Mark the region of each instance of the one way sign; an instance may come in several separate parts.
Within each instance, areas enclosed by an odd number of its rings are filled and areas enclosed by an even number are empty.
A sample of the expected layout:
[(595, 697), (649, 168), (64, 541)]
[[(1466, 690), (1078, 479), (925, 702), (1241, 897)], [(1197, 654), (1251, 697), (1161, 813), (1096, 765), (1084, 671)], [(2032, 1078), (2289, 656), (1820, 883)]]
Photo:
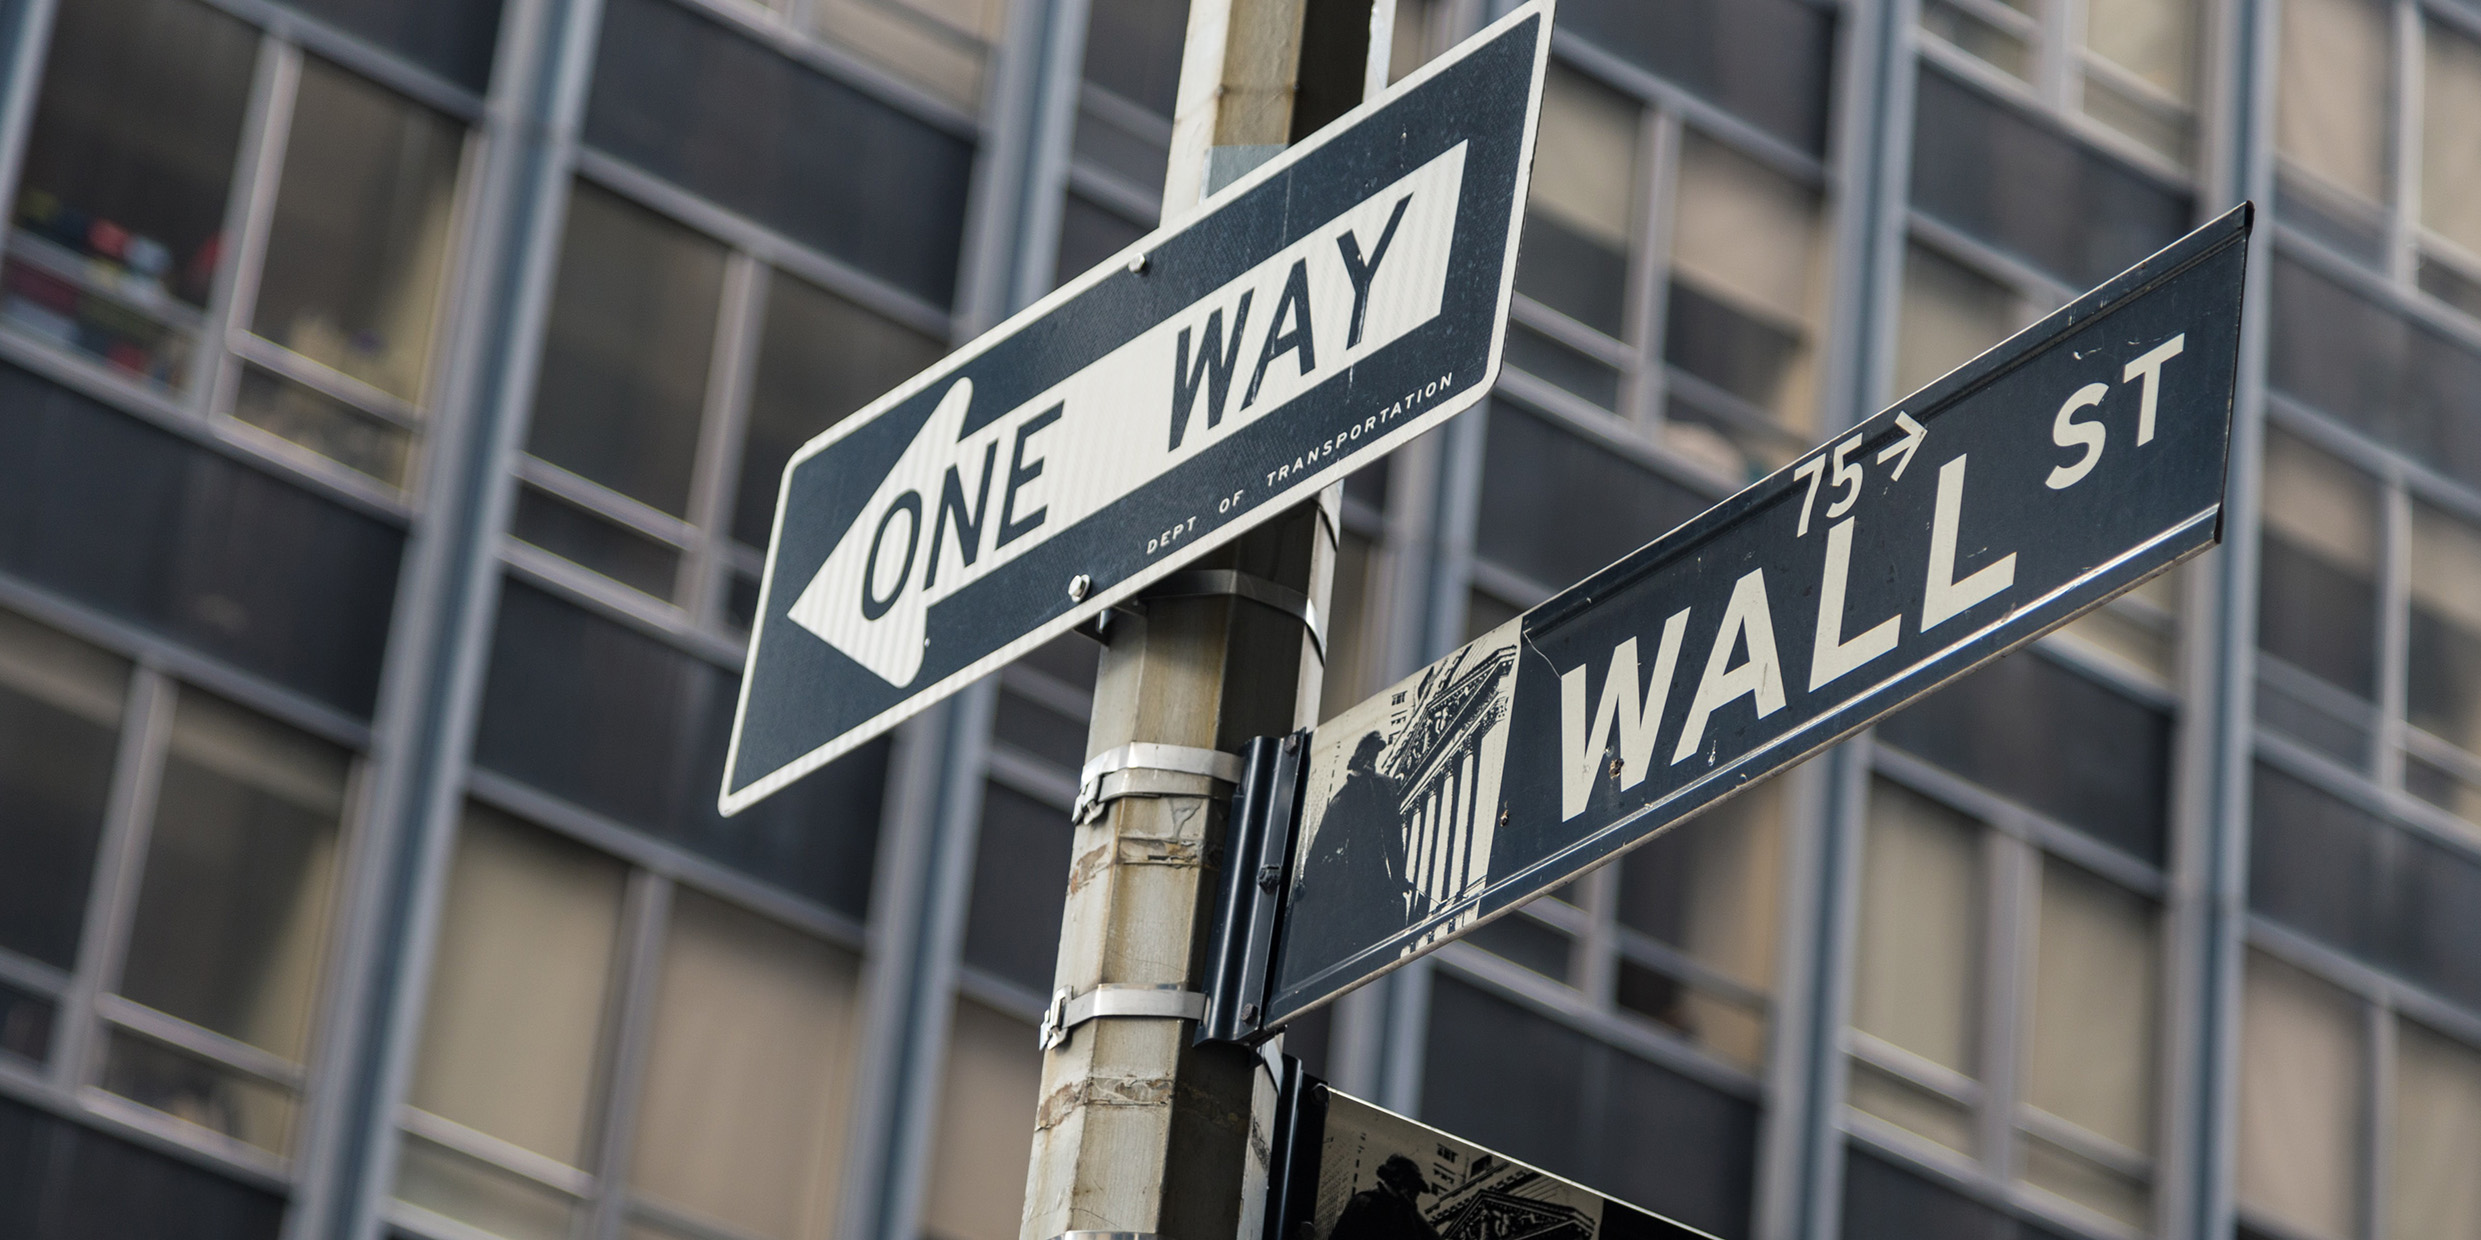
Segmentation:
[(1549, 41), (1550, 0), (1536, 0), (1225, 192), (1204, 215), (1149, 236), (806, 445), (786, 468), (720, 801), (733, 814), (1019, 654), (1077, 625), (1478, 400), (1496, 378)]

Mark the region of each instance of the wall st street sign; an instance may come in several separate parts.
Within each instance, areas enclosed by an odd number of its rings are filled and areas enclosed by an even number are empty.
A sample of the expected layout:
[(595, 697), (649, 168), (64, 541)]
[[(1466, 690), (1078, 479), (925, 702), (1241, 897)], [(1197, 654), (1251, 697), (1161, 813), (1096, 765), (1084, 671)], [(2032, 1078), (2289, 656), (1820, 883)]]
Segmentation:
[(1494, 1151), (1329, 1088), (1300, 1071), (1299, 1060), (1285, 1058), (1263, 1234), (1271, 1240), (1700, 1240), (1705, 1234)]
[[(1297, 786), (1297, 825), (1248, 840), (1282, 903), (1236, 933), (1272, 943), (1265, 975), (1222, 980), (1207, 1023), (1222, 1037), (1271, 1027), (1518, 905), (2218, 541), (2251, 210), (2242, 206), (1796, 463), (1309, 733), (1283, 783)], [(1281, 799), (1256, 769), (1240, 793), (1253, 805)]]
[(804, 446), (785, 470), (719, 804), (733, 814), (1031, 648), (1066, 632), (1480, 399), (1496, 379), (1549, 43), (1549, 0), (1535, 0), (1225, 191), (1200, 215), (1147, 237)]

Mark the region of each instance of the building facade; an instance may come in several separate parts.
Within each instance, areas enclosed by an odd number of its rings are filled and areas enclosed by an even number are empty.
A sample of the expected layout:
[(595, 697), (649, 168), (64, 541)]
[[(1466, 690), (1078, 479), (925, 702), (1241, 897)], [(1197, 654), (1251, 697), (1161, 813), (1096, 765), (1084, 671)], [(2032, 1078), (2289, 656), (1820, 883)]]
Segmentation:
[[(1145, 231), (1158, 213), (1185, 10), (1181, 0), (12, 0), (0, 5), (0, 446), (0, 1236), (317, 1240), (1009, 1240), (1016, 1232), (1095, 646), (1065, 638), (737, 819), (712, 810), (777, 470), (803, 439)], [(1331, 714), (1640, 544), (2244, 198), (2259, 204), (2224, 546), (1295, 1028), (1289, 1046), (1341, 1087), (1728, 1238), (2481, 1240), (2481, 6), (2470, 0), (1563, 0), (1503, 384), (1486, 405), (1348, 482), (1324, 693)], [(1495, 0), (1396, 0), (1398, 75), (1488, 21)]]

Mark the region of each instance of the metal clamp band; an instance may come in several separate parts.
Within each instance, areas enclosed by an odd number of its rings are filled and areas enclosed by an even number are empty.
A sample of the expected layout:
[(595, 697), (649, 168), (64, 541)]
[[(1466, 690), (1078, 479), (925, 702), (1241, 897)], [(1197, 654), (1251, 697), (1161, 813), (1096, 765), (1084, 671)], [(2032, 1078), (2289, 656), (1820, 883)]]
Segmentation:
[(1144, 592), (1143, 599), (1219, 596), (1237, 597), (1266, 606), (1298, 620), (1304, 626), (1323, 661), (1326, 656), (1325, 638), (1315, 605), (1304, 593), (1259, 576), (1230, 569), (1193, 569), (1169, 574)]
[(1038, 1042), (1045, 1052), (1066, 1042), (1073, 1028), (1097, 1018), (1134, 1018), (1196, 1020), (1203, 1014), (1205, 999), (1202, 993), (1183, 989), (1177, 984), (1102, 983), (1073, 999), (1066, 988), (1056, 990), (1042, 1020)]
[(1072, 822), (1089, 823), (1109, 801), (1126, 796), (1189, 796), (1214, 795), (1214, 782), (1229, 785), (1239, 782), (1243, 764), (1239, 756), (1219, 750), (1147, 742), (1133, 742), (1111, 749), (1089, 761), (1081, 771), (1077, 796), (1072, 811)]

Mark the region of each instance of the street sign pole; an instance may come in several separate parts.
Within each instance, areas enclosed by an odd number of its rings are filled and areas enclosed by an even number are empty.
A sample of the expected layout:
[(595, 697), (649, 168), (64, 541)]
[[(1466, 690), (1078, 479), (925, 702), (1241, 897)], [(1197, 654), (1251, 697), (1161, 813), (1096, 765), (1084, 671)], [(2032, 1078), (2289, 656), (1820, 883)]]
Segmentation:
[[(1224, 757), (1250, 736), (1287, 732), (1314, 722), (1323, 657), (1317, 619), (1325, 614), (1334, 550), (1334, 487), (1159, 585), (1136, 609), (1108, 613), (1062, 926), (1021, 1234), (1027, 1240), (1100, 1232), (1202, 1239), (1255, 1236), (1266, 1187), (1265, 1152), (1277, 1094), (1264, 1060), (1232, 1043), (1194, 1045), (1186, 1018), (1195, 1016), (1208, 902), (1201, 899), (1224, 829), (1224, 803), (1238, 764)], [(1384, 28), (1394, 0), (1192, 0), (1164, 202), (1166, 224), (1295, 137), (1295, 97), (1357, 100), (1387, 48), (1368, 35)], [(1359, 34), (1368, 55), (1303, 54), (1304, 23), (1317, 36)]]

